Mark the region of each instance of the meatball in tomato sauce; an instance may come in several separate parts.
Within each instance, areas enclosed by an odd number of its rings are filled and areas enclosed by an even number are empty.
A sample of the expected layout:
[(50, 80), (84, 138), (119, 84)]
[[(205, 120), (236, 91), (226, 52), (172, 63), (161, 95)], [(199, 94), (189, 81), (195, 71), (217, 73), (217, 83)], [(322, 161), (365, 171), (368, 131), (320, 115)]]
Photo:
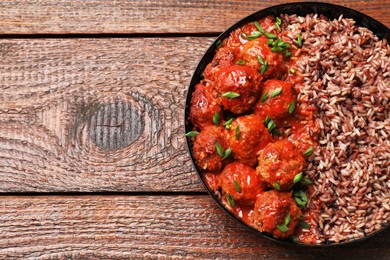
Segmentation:
[(257, 229), (258, 229), (262, 232), (267, 232), (277, 238), (285, 239), (293, 234), (299, 222), (300, 216), (302, 213), (289, 192), (281, 192), (274, 190), (269, 190), (258, 195), (254, 206), (253, 223)]
[(200, 133), (196, 136), (193, 147), (193, 153), (196, 163), (201, 169), (212, 172), (216, 172), (220, 171), (223, 167), (225, 163), (225, 159), (219, 154), (218, 155), (217, 146), (220, 146), (223, 151), (226, 151), (228, 148), (228, 144), (225, 138), (227, 136), (225, 132), (226, 131), (224, 127), (214, 126), (209, 126), (202, 129)]
[(255, 107), (254, 113), (257, 114), (263, 118), (265, 118), (268, 116), (273, 119), (277, 119), (288, 115), (294, 111), (289, 109), (290, 105), (293, 101), (295, 107), (296, 101), (296, 94), (293, 88), (293, 83), (288, 82), (274, 79), (271, 80), (267, 80), (263, 85), (261, 96)]
[(273, 143), (268, 144), (260, 153), (258, 160), (258, 166), (256, 170), (263, 180), (269, 184), (269, 185), (281, 190), (287, 190), (291, 188), (294, 184), (293, 180), (296, 175), (302, 172), (306, 164), (305, 160), (301, 152), (297, 149), (295, 145), (286, 139), (283, 139)]
[(249, 111), (253, 108), (258, 97), (261, 91), (260, 84), (262, 78), (258, 72), (254, 69), (248, 66), (237, 65), (233, 65), (228, 67), (222, 68), (219, 73), (215, 86), (216, 90), (219, 92), (223, 108), (232, 112), (236, 114), (240, 114)]
[(265, 127), (262, 120), (256, 115), (252, 114), (239, 117), (231, 123), (230, 127), (229, 136), (229, 143), (233, 151), (233, 157), (238, 161), (242, 163), (246, 164), (250, 166), (256, 166), (258, 157), (258, 152), (268, 144), (272, 139), (272, 138), (268, 131)]
[(234, 64), (235, 56), (234, 52), (230, 49), (225, 47), (220, 47), (217, 51), (211, 63), (209, 63), (206, 67), (204, 71), (204, 79), (214, 81), (216, 78), (218, 74), (221, 69), (222, 68), (230, 66)]
[(206, 126), (209, 126), (213, 124), (213, 118), (216, 113), (222, 114), (221, 111), (221, 107), (217, 98), (215, 98), (217, 94), (216, 94), (214, 89), (210, 86), (206, 86), (204, 83), (200, 83), (195, 86), (190, 105), (191, 106), (190, 111), (189, 118), (195, 127), (200, 129)]
[(265, 190), (266, 186), (267, 187), (265, 183), (261, 182), (259, 177), (256, 173), (255, 169), (244, 164), (236, 162), (226, 165), (221, 175), (221, 181), (222, 193), (225, 195), (230, 194), (234, 200), (236, 202), (242, 205), (247, 205), (249, 206), (255, 204), (256, 196)]
[[(286, 72), (287, 68), (285, 64), (283, 54), (280, 52), (272, 52), (270, 48), (267, 43), (267, 37), (262, 36), (254, 40), (248, 41), (244, 46), (240, 53), (240, 57), (244, 60), (246, 64), (250, 66), (263, 73), (262, 75), (266, 78), (274, 77), (278, 78)], [(263, 66), (264, 71), (261, 70)]]

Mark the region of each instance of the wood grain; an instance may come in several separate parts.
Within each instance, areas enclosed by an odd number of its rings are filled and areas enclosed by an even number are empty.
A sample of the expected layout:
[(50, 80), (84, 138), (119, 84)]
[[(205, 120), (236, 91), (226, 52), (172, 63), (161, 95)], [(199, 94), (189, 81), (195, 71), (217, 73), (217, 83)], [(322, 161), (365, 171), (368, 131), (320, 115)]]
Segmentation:
[[(0, 34), (67, 34), (71, 33), (82, 34), (99, 34), (104, 33), (109, 34), (113, 33), (120, 34), (147, 33), (151, 34), (160, 33), (220, 33), (242, 18), (258, 10), (274, 5), (289, 2), (297, 2), (293, 0), (267, 0), (263, 1), (253, 0), (216, 1), (194, 0), (179, 1), (173, 0), (164, 1), (150, 0), (123, 0), (119, 1), (89, 0), (84, 1), (64, 0), (60, 2), (49, 0), (34, 1), (26, 0), (3, 0), (0, 4)], [(390, 2), (370, 0), (365, 1), (355, 0), (344, 1), (340, 0), (333, 0), (328, 2), (345, 6), (363, 12), (390, 27), (390, 16), (388, 11), (390, 7)]]
[(20, 39), (0, 40), (0, 178), (0, 192), (55, 191), (203, 191), (193, 168), (184, 143), (184, 105), (186, 92), (192, 72), (213, 38), (155, 38), (146, 40), (142, 38), (122, 39)]
[(224, 212), (207, 196), (118, 196), (44, 197), (19, 197), (0, 197), (0, 215), (3, 219), (0, 223), (0, 258), (54, 258), (58, 259), (69, 258), (75, 259), (86, 258), (112, 259), (117, 258), (198, 258), (265, 259), (345, 259), (384, 259), (390, 255), (390, 249), (386, 242), (390, 237), (390, 232), (382, 233), (366, 242), (341, 248), (309, 249), (282, 246), (266, 239), (259, 237), (232, 219)]

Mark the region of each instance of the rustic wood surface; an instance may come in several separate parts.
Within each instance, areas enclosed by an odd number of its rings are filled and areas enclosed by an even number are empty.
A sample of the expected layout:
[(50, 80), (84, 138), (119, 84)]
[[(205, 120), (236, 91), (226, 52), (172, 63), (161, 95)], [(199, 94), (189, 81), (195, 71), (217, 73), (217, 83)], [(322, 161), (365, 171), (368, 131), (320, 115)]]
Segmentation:
[[(3, 0), (0, 4), (0, 259), (64, 259), (172, 258), (293, 259), (389, 259), (389, 230), (362, 243), (339, 248), (313, 249), (282, 246), (258, 236), (232, 219), (220, 209), (205, 192), (192, 166), (184, 144), (183, 132), (185, 95), (191, 75), (202, 55), (218, 34), (243, 17), (263, 8), (290, 1), (274, 0), (212, 1), (70, 0), (55, 1)], [(390, 27), (390, 1), (374, 0), (336, 0), (329, 2), (349, 7), (365, 13)]]
[(205, 258), (258, 259), (262, 258), (274, 259), (386, 259), (390, 254), (389, 244), (390, 232), (381, 234), (364, 243), (338, 248), (309, 249), (283, 246), (261, 237), (243, 228), (229, 217), (206, 195), (198, 196), (91, 196), (75, 197), (71, 196), (7, 197), (0, 197), (0, 213), (2, 220), (0, 224), (0, 235), (8, 238), (0, 240), (0, 255), (9, 258), (21, 256), (35, 258), (66, 258), (95, 257), (107, 259), (116, 258), (155, 258), (167, 256), (179, 258)]
[[(68, 0), (59, 1), (45, 0), (36, 1), (26, 0), (2, 0), (0, 4), (0, 32), (7, 34), (65, 34), (72, 33), (77, 34), (116, 33), (120, 34), (133, 33), (149, 34), (174, 33), (219, 33), (242, 18), (258, 10), (277, 4), (291, 2), (300, 2), (296, 0), (266, 0), (262, 1), (254, 0), (236, 0), (230, 1), (218, 0), (214, 1), (202, 0), (195, 1), (191, 0), (180, 1), (174, 0), (161, 1), (155, 0), (124, 0), (120, 1), (88, 0), (84, 1)], [(357, 0), (334, 0), (329, 2), (345, 6), (365, 13), (379, 20), (388, 26), (390, 25), (390, 17), (388, 13), (390, 2), (386, 0), (367, 0), (363, 1)]]
[(203, 191), (194, 171), (184, 143), (184, 105), (186, 92), (192, 72), (204, 52), (212, 42), (213, 38), (193, 37), (148, 39), (137, 38), (81, 39), (0, 39), (0, 86), (2, 90), (0, 97), (0, 176), (0, 191), (13, 192), (38, 191)]

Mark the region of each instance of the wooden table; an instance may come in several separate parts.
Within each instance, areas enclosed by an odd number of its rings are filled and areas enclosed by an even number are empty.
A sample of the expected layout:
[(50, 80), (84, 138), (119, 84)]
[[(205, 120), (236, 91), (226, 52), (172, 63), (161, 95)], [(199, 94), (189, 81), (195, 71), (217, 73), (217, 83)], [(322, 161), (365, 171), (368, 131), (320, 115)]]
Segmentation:
[[(241, 258), (300, 259), (335, 258), (390, 259), (390, 231), (385, 232), (363, 243), (339, 248), (320, 249), (288, 248), (259, 237), (226, 215), (206, 193), (193, 168), (184, 143), (183, 114), (185, 96), (191, 75), (202, 55), (218, 34), (243, 17), (268, 6), (290, 1), (237, 1), (211, 1), (71, 0), (55, 1), (1, 0), (0, 5), (0, 193), (0, 258), (104, 258)], [(390, 0), (338, 0), (330, 2), (354, 8), (367, 14), (390, 26)]]

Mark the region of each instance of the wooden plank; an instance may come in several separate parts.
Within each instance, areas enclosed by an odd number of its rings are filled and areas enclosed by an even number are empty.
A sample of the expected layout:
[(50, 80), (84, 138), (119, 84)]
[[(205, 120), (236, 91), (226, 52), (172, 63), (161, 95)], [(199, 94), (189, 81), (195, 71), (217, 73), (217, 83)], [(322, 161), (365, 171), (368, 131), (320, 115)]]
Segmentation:
[[(214, 1), (198, 0), (177, 1), (173, 0), (164, 1), (150, 0), (128, 0), (116, 1), (94, 0), (83, 1), (71, 0), (65, 0), (60, 2), (48, 0), (35, 1), (23, 0), (3, 0), (0, 4), (0, 34), (57, 34), (80, 33), (87, 34), (108, 33), (217, 33), (223, 31), (242, 18), (256, 11), (270, 6), (288, 2), (295, 2), (295, 0), (267, 0), (263, 1), (253, 0)], [(390, 1), (368, 0), (364, 1), (356, 0), (334, 0), (329, 2), (345, 6), (363, 12), (390, 27), (390, 16), (388, 11), (390, 7)]]
[(384, 259), (390, 255), (389, 241), (390, 231), (380, 234), (364, 243), (341, 248), (307, 249), (292, 247), (284, 247), (269, 240), (259, 237), (232, 219), (225, 213), (207, 196), (103, 196), (61, 197), (0, 197), (0, 214), (2, 218), (0, 225), (0, 254), (2, 258), (90, 258), (110, 259), (115, 258), (163, 258), (167, 257), (188, 258), (219, 258), (246, 259), (250, 258), (285, 259), (341, 259)]
[(191, 163), (184, 141), (184, 107), (185, 97), (191, 75), (202, 55), (214, 38), (183, 38), (151, 39), (18, 39), (0, 40), (0, 180), (0, 192), (55, 191), (203, 191)]

